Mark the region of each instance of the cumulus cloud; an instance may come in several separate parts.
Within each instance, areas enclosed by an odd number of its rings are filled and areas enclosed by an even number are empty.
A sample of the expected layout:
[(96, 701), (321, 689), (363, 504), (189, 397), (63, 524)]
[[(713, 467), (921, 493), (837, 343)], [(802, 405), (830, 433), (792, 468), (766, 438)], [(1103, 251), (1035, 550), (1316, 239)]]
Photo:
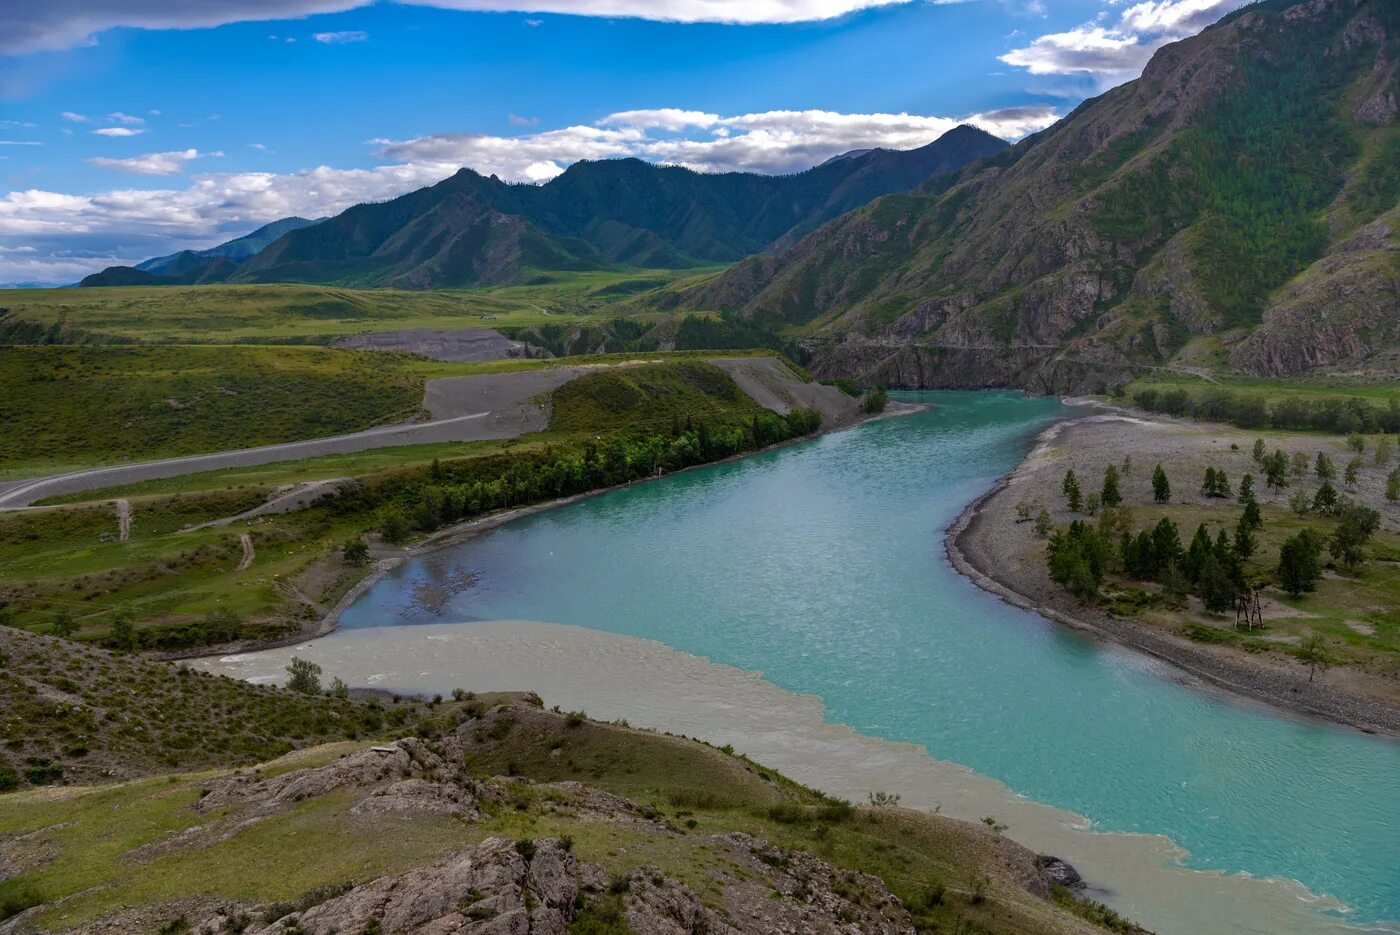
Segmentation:
[(92, 133), (96, 135), (119, 138), (124, 137), (132, 137), (144, 133), (145, 129), (126, 127), (106, 127), (93, 130)]
[(151, 153), (129, 158), (116, 158), (94, 157), (87, 160), (90, 164), (100, 167), (138, 174), (157, 175), (175, 174), (184, 170), (190, 161), (206, 156), (222, 156), (219, 152), (203, 154), (192, 148), (187, 150)]
[(342, 44), (360, 42), (367, 40), (369, 35), (365, 32), (356, 30), (352, 31), (318, 32), (311, 35), (314, 41), (324, 44)]
[[(187, 29), (211, 27), (236, 22), (283, 20), (368, 6), (373, 0), (45, 0), (41, 2), (15, 3), (6, 12), (6, 29), (0, 33), (0, 54), (21, 54), (35, 51), (64, 49), (92, 43), (99, 32), (119, 26), (152, 29)], [(420, 5), (467, 11), (571, 14), (584, 16), (627, 17), (676, 22), (713, 22), (742, 24), (806, 22), (827, 19), (866, 9), (908, 2), (912, 0), (403, 0)]]
[[(1003, 137), (1017, 137), (1049, 125), (1058, 117), (1049, 105), (1030, 105), (955, 118), (904, 114), (846, 114), (824, 111), (780, 111), (729, 116), (671, 108), (618, 112), (593, 123), (506, 136), (448, 132), (410, 139), (369, 141), (388, 164), (370, 169), (338, 169), (324, 166), (291, 173), (252, 172), (195, 174), (187, 188), (125, 189), (93, 195), (72, 195), (37, 190), (14, 191), (0, 199), (0, 243), (33, 245), (38, 252), (25, 258), (22, 266), (0, 255), (0, 280), (55, 281), (74, 278), (116, 262), (130, 263), (179, 249), (208, 246), (289, 214), (313, 217), (337, 213), (358, 202), (386, 199), (441, 180), (464, 166), (514, 182), (545, 182), (578, 160), (629, 157), (683, 165), (704, 171), (796, 172), (852, 149), (909, 148), (924, 145), (960, 123), (972, 123)], [(94, 162), (110, 169), (155, 175), (181, 171), (206, 154), (187, 150)]]
[(1138, 76), (1153, 54), (1164, 45), (1194, 34), (1250, 0), (1148, 0), (1123, 9), (1114, 22), (1106, 23), (1106, 16), (1064, 32), (1041, 35), (1029, 44), (1000, 56), (1001, 62), (1027, 69), (1033, 75), (1089, 75), (1107, 87)]
[(562, 172), (567, 165), (578, 160), (629, 156), (685, 166), (703, 172), (744, 171), (783, 173), (799, 171), (849, 150), (874, 148), (911, 149), (928, 143), (962, 123), (969, 123), (1006, 138), (1017, 138), (1051, 125), (1059, 116), (1050, 105), (1030, 105), (955, 118), (905, 114), (848, 114), (817, 110), (768, 112), (731, 116), (672, 108), (623, 111), (606, 116), (596, 123), (513, 137), (449, 132), (399, 141), (374, 140), (383, 158), (412, 163), (468, 166), (513, 181), (539, 181)]

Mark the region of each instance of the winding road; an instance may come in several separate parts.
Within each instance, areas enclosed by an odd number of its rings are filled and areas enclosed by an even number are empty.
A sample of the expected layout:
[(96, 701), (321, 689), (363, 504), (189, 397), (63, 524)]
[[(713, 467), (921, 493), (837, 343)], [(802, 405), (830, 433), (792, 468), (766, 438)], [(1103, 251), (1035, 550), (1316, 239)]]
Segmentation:
[(482, 432), (477, 424), (489, 416), (490, 412), (476, 413), (420, 423), (382, 427), (345, 435), (215, 453), (104, 467), (0, 484), (0, 510), (28, 507), (37, 500), (85, 490), (236, 467), (246, 467), (333, 454), (353, 453), (384, 447), (436, 442), (468, 441), (511, 436), (515, 433), (490, 434)]
[[(580, 375), (603, 366), (628, 366), (624, 364), (567, 366), (433, 379), (426, 382), (423, 405), (431, 420), (380, 427), (349, 434), (213, 453), (101, 467), (35, 478), (0, 483), (0, 510), (24, 509), (39, 500), (77, 492), (204, 472), (408, 445), (513, 438), (548, 427), (549, 411), (544, 401), (552, 391)], [(727, 371), (740, 387), (761, 404), (782, 414), (798, 407), (814, 406), (822, 410), (828, 425), (845, 423), (854, 413), (857, 403), (834, 388), (803, 382), (773, 357), (717, 358), (707, 361)]]

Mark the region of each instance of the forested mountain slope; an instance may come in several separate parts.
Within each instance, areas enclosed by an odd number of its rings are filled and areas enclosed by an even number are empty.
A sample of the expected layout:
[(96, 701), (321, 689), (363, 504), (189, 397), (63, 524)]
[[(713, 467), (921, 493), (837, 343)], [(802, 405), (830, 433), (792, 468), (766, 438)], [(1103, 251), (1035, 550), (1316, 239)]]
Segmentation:
[(252, 255), (187, 251), (131, 268), (115, 267), (85, 279), (84, 285), (232, 282), (307, 282), (422, 289), (522, 282), (541, 271), (594, 269), (618, 265), (652, 268), (684, 268), (732, 262), (781, 242), (791, 242), (817, 226), (882, 194), (904, 191), (1007, 147), (1005, 142), (979, 129), (962, 125), (922, 148), (906, 151), (876, 149), (784, 177), (744, 173), (707, 174), (630, 159), (579, 162), (545, 185), (515, 185), (465, 169), (437, 184), (382, 203), (358, 205), (329, 220), (289, 225)]
[(1201, 34), (1159, 50), (1140, 78), (1086, 102), (1055, 126), (961, 172), (928, 182), (912, 195), (889, 195), (833, 221), (778, 254), (752, 257), (682, 297), (685, 304), (736, 311), (799, 333), (817, 352), (817, 369), (911, 386), (1019, 385), (1048, 390), (1091, 388), (1179, 358), (1184, 349), (1209, 363), (1259, 375), (1289, 375), (1319, 368), (1392, 370), (1400, 334), (1400, 133), (1396, 116), (1400, 92), (1400, 4), (1378, 0), (1270, 0), (1241, 10)]

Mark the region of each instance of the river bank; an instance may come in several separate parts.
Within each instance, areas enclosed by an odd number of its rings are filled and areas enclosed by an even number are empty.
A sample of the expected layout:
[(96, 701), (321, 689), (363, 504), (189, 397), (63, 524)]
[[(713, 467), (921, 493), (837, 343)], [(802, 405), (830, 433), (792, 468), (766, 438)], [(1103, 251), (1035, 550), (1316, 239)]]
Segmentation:
[[(1227, 645), (1197, 643), (1148, 622), (1111, 614), (1075, 600), (1049, 579), (1043, 556), (1043, 543), (1016, 510), (1022, 500), (1054, 509), (1065, 468), (1073, 466), (1090, 485), (1098, 477), (1084, 467), (1118, 462), (1125, 451), (1137, 455), (1139, 484), (1154, 460), (1178, 453), (1186, 461), (1208, 449), (1215, 456), (1247, 457), (1244, 433), (1223, 427), (1194, 425), (1122, 415), (1097, 415), (1056, 423), (1041, 432), (1024, 460), (980, 497), (968, 504), (946, 531), (945, 548), (952, 566), (979, 586), (1015, 606), (1167, 664), (1179, 680), (1208, 691), (1377, 734), (1400, 738), (1400, 688), (1393, 674), (1337, 669), (1311, 682), (1307, 668), (1280, 655), (1251, 653)], [(1183, 479), (1177, 497), (1190, 497)]]
[[(401, 692), (446, 694), (459, 686), (482, 692), (529, 685), (550, 705), (587, 712), (590, 717), (697, 738), (737, 751), (803, 784), (857, 802), (876, 790), (899, 795), (901, 804), (976, 823), (989, 816), (1008, 826), (1007, 837), (1040, 853), (1052, 853), (1071, 863), (1089, 883), (1089, 897), (1106, 902), (1160, 935), (1230, 935), (1243, 931), (1289, 932), (1298, 935), (1355, 932), (1336, 901), (1311, 893), (1294, 881), (1185, 869), (1186, 852), (1161, 835), (1100, 832), (1084, 816), (1029, 800), (998, 781), (935, 757), (922, 745), (881, 740), (832, 721), (820, 698), (782, 690), (761, 676), (671, 648), (655, 641), (556, 624), (510, 620), (342, 630), (295, 652), (352, 683)], [(198, 661), (199, 668), (256, 682), (279, 681), (292, 651), (276, 650)]]
[[(247, 640), (151, 654), (155, 658), (170, 661), (189, 660), (294, 646), (329, 635), (339, 627), (341, 617), (358, 599), (407, 561), (467, 542), (486, 533), (534, 515), (579, 503), (611, 493), (670, 477), (739, 461), (812, 441), (823, 436), (856, 428), (867, 423), (924, 412), (928, 406), (891, 400), (883, 411), (876, 413), (861, 413), (809, 435), (785, 440), (751, 451), (742, 452), (719, 460), (691, 466), (669, 473), (488, 514), (445, 527), (406, 545), (396, 546), (370, 535), (372, 560), (361, 575), (343, 591), (331, 608), (293, 634), (262, 640)], [(307, 573), (314, 576), (340, 564), (340, 559), (333, 554), (323, 557)]]

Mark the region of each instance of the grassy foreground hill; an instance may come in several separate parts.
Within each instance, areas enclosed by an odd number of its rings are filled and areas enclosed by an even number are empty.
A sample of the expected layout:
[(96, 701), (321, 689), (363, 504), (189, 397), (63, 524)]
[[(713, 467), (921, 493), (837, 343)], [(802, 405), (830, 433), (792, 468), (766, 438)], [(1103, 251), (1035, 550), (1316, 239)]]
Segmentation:
[[(82, 719), (83, 755), (70, 752), (58, 770), (26, 772), (20, 790), (0, 795), (0, 926), (8, 933), (99, 929), (106, 932), (405, 931), (438, 919), (467, 931), (566, 930), (578, 934), (687, 931), (952, 932), (1026, 935), (1141, 931), (1099, 907), (1083, 904), (1051, 883), (1034, 855), (989, 828), (887, 805), (855, 807), (801, 787), (751, 761), (691, 740), (590, 721), (582, 714), (545, 710), (535, 696), (454, 694), (454, 700), (394, 703), (306, 695), (189, 672), (0, 628), (0, 645), (31, 719), (58, 709), (66, 720)], [(203, 744), (178, 747), (181, 773), (160, 762), (166, 732), (194, 730), (208, 734)], [(106, 785), (67, 785), (100, 776), (71, 763), (102, 761)], [(217, 745), (221, 737), (265, 736), (264, 746)], [(5, 756), (17, 756), (11, 722)]]
[(1209, 30), (1158, 50), (1141, 77), (1086, 102), (1055, 126), (956, 174), (933, 180), (911, 194), (887, 196), (826, 225), (780, 253), (749, 258), (680, 298), (693, 306), (738, 311), (757, 321), (784, 325), (816, 350), (818, 373), (858, 375), (906, 386), (1020, 385), (1044, 391), (1070, 391), (1123, 382), (1156, 365), (1225, 368), (1260, 376), (1287, 376), (1315, 370), (1358, 370), (1394, 376), (1400, 339), (1400, 252), (1396, 249), (1400, 215), (1400, 75), (1400, 6), (1381, 0), (1268, 0), (1239, 10)]

